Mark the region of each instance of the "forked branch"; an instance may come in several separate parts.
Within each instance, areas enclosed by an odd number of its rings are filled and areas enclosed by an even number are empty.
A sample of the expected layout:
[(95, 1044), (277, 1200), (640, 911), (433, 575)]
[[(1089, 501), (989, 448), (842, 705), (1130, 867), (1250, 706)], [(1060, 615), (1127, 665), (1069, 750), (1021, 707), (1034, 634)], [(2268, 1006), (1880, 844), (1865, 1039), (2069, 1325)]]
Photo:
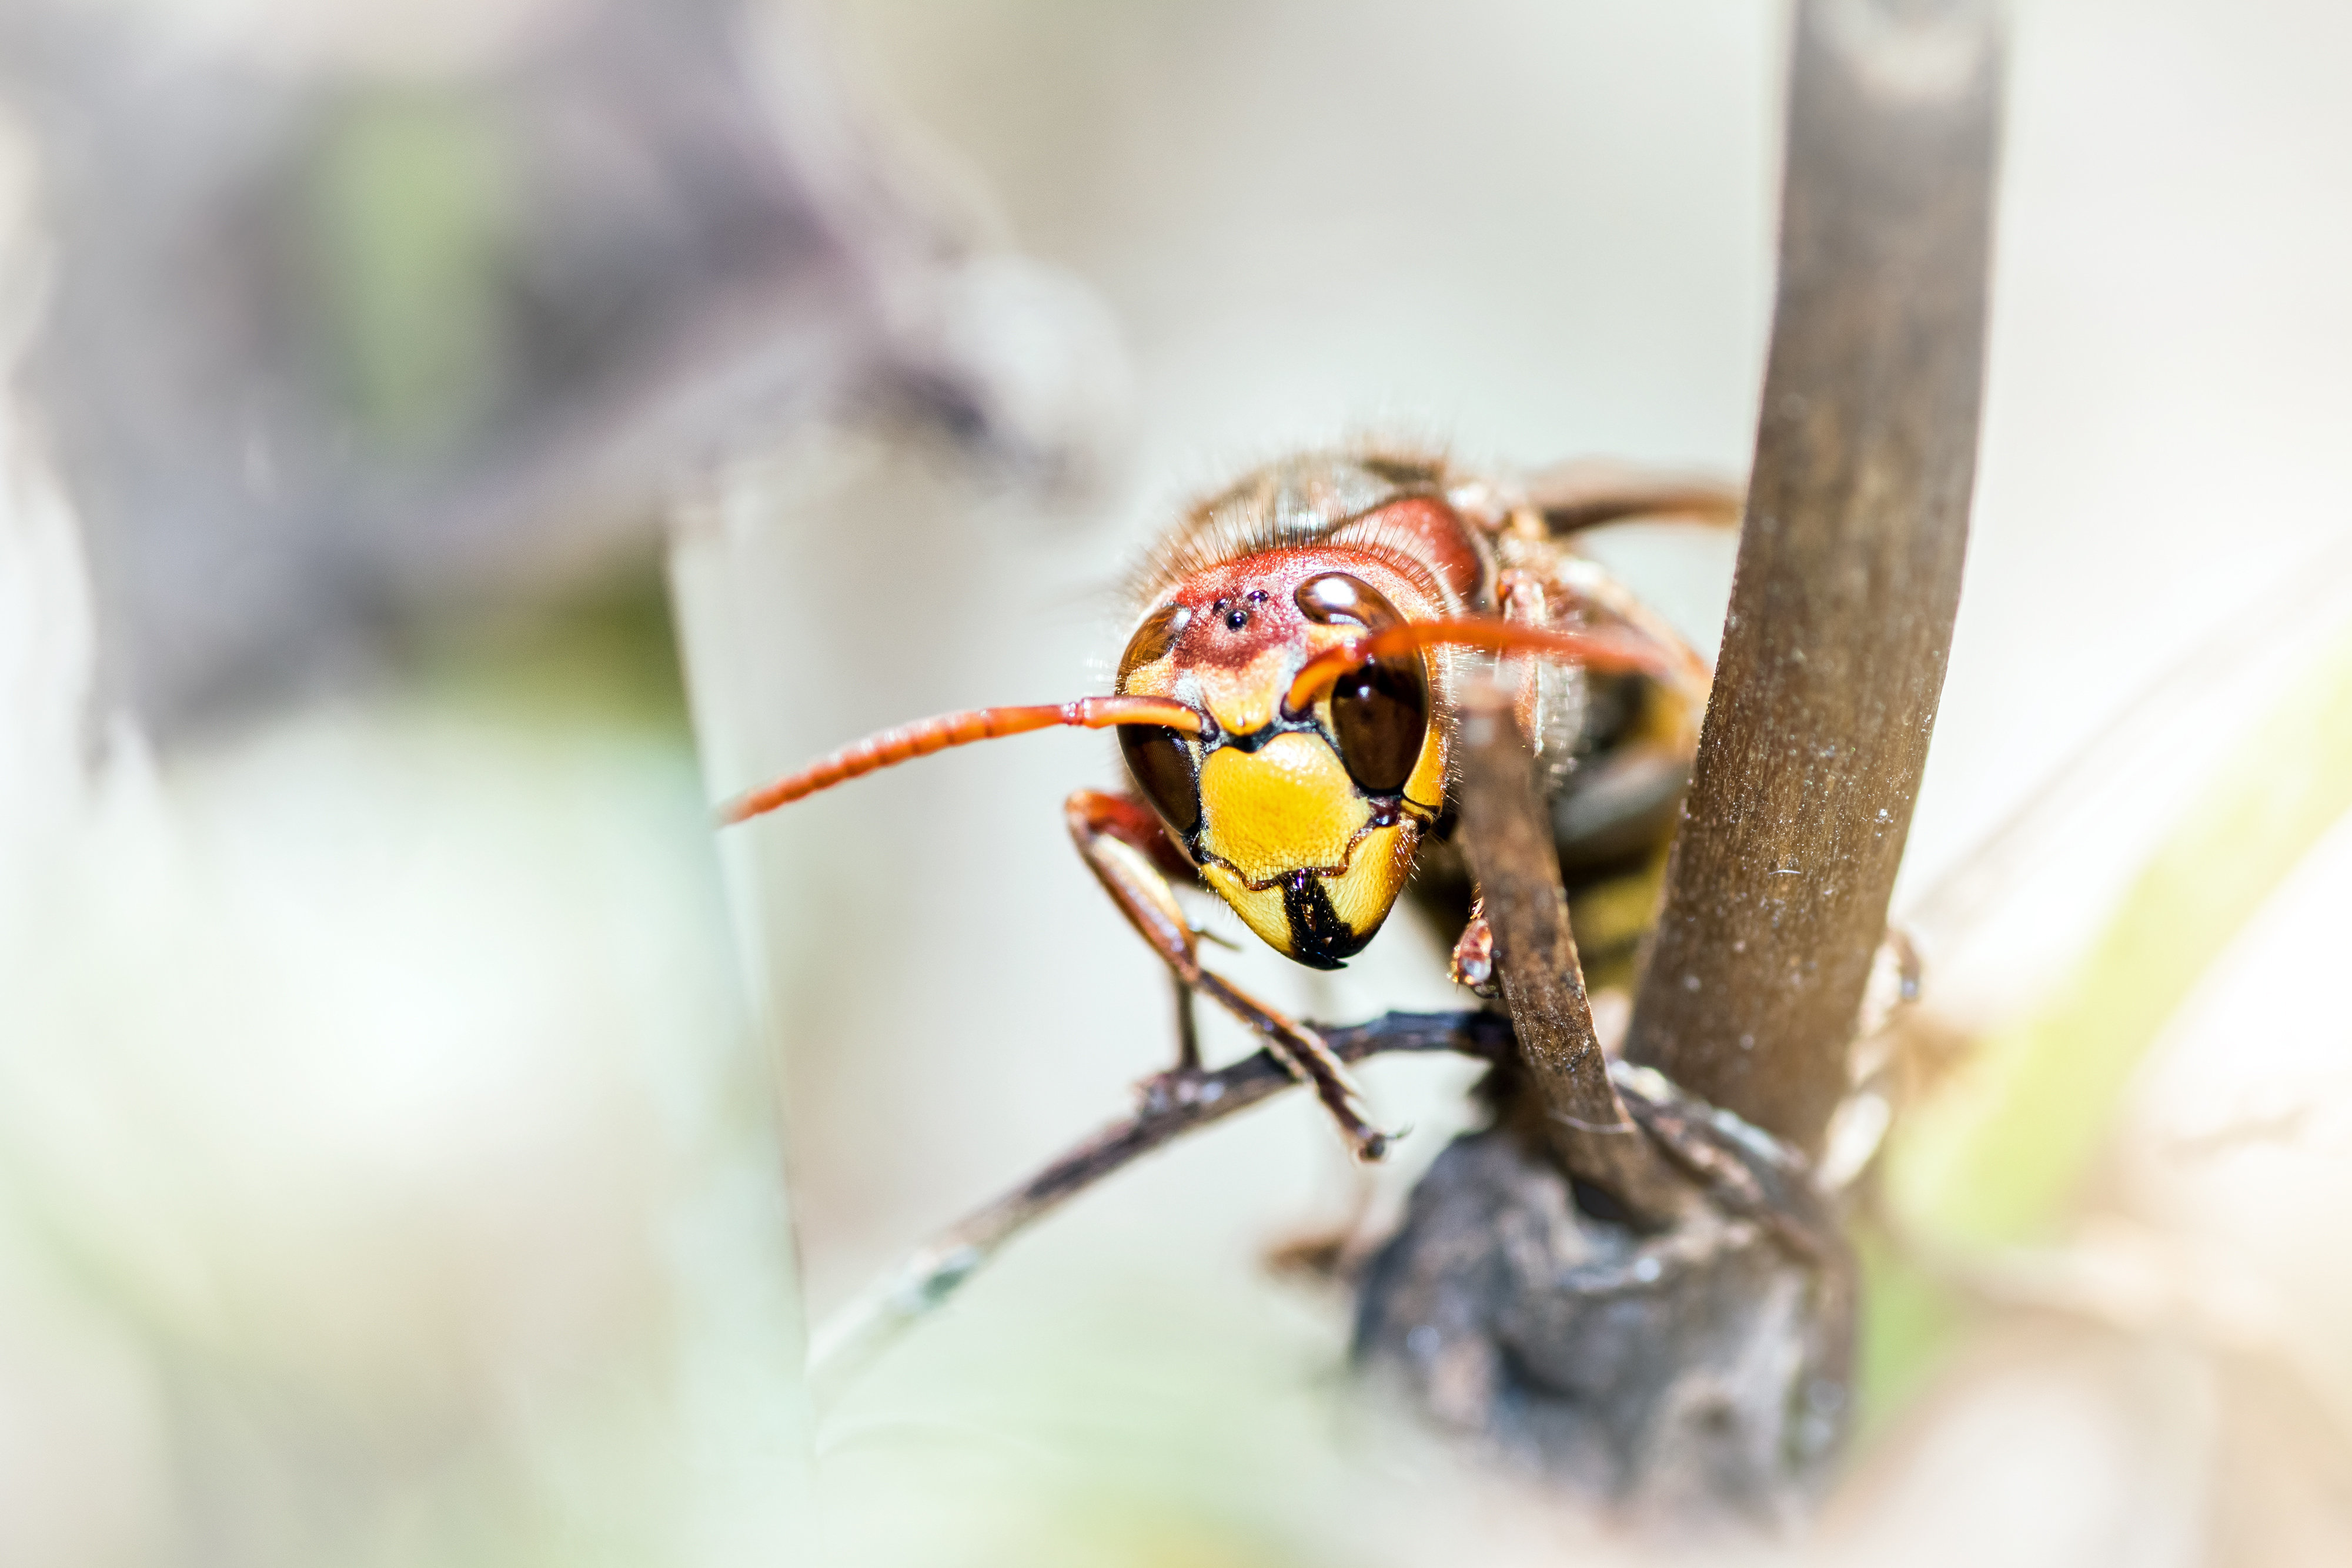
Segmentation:
[[(815, 1337), (807, 1386), (821, 1411), (902, 1334), (944, 1305), (1013, 1238), (1081, 1193), (1168, 1144), (1298, 1086), (1298, 1081), (1273, 1054), (1263, 1051), (1220, 1071), (1168, 1074), (1145, 1083), (1143, 1103), (1134, 1114), (1110, 1124), (1005, 1194), (929, 1240), (887, 1278), (852, 1302)], [(1760, 1223), (1792, 1256), (1811, 1261), (1840, 1247), (1834, 1222), (1817, 1196), (1802, 1156), (1756, 1130), (1692, 1098), (1654, 1071), (1619, 1062), (1609, 1064), (1603, 1092), (1628, 1119), (1628, 1142), (1664, 1156), (1685, 1183), (1726, 1211)], [(1358, 1026), (1321, 1028), (1319, 1032), (1339, 1060), (1351, 1064), (1385, 1054), (1451, 1052), (1519, 1071), (1525, 1061), (1508, 1021), (1496, 1012), (1391, 1013)]]

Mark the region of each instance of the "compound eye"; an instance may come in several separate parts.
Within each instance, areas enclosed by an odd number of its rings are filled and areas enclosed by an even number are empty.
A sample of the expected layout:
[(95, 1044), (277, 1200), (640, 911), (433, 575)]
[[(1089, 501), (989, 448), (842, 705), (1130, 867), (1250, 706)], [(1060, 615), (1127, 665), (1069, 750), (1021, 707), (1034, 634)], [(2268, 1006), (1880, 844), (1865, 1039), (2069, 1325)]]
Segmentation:
[(1199, 788), (1190, 754), (1175, 731), (1158, 726), (1127, 725), (1117, 727), (1118, 741), (1129, 772), (1139, 790), (1169, 826), (1188, 839), (1199, 826), (1201, 816)]
[(1345, 573), (1327, 573), (1306, 581), (1296, 591), (1293, 599), (1303, 614), (1310, 621), (1319, 624), (1352, 624), (1374, 631), (1397, 622), (1402, 619), (1390, 601), (1363, 580)]
[[(1332, 727), (1340, 757), (1354, 781), (1370, 794), (1401, 792), (1420, 756), (1430, 720), (1430, 695), (1425, 663), (1419, 653), (1407, 653), (1369, 662), (1349, 672), (1336, 684), (1331, 695)], [(1387, 599), (1360, 580), (1345, 573), (1328, 573), (1309, 580), (1296, 591), (1295, 601), (1307, 619), (1320, 624), (1350, 624), (1375, 631), (1402, 620)]]
[(1133, 670), (1160, 660), (1168, 653), (1189, 623), (1192, 611), (1181, 604), (1171, 602), (1154, 612), (1138, 627), (1121, 658), (1117, 677), (1121, 687)]
[(1425, 663), (1419, 653), (1407, 653), (1372, 660), (1346, 673), (1331, 694), (1331, 722), (1339, 757), (1355, 783), (1370, 794), (1391, 794), (1402, 791), (1422, 752), (1430, 720), (1430, 692)]

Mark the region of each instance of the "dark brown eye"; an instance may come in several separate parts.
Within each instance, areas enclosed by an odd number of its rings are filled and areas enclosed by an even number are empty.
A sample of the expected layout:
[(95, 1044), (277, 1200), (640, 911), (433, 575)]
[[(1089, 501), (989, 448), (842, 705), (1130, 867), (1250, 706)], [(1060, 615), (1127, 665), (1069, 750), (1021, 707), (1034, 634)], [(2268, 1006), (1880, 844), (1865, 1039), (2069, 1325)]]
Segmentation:
[(1129, 674), (1166, 655), (1190, 622), (1191, 609), (1172, 601), (1153, 612), (1138, 627), (1120, 660), (1118, 677), (1122, 688)]
[(1356, 783), (1369, 793), (1385, 794), (1402, 791), (1422, 751), (1430, 719), (1430, 695), (1425, 664), (1420, 653), (1409, 653), (1367, 662), (1342, 676), (1331, 695), (1331, 721), (1340, 759)]
[(1118, 737), (1129, 772), (1139, 790), (1170, 827), (1189, 837), (1199, 826), (1201, 812), (1198, 783), (1188, 751), (1174, 731), (1159, 726), (1126, 725), (1118, 727)]
[(1402, 619), (1390, 602), (1372, 587), (1346, 573), (1329, 573), (1309, 580), (1297, 590), (1293, 599), (1303, 614), (1310, 621), (1319, 624), (1346, 623), (1377, 631)]
[[(1331, 721), (1340, 757), (1355, 783), (1371, 794), (1401, 791), (1420, 755), (1429, 723), (1430, 699), (1425, 664), (1418, 653), (1404, 653), (1370, 662), (1346, 674), (1332, 690)], [(1402, 620), (1389, 601), (1368, 584), (1346, 573), (1328, 573), (1307, 580), (1295, 592), (1295, 601), (1306, 618), (1319, 624), (1351, 624), (1376, 631)]]

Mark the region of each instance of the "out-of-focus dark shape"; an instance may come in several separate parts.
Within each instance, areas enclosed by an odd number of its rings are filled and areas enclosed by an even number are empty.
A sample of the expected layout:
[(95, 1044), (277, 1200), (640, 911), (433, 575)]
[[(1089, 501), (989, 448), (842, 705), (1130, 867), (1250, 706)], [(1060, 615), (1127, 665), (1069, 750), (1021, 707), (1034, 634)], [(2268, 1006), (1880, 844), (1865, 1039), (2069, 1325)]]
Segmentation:
[(44, 315), (24, 375), (89, 534), (101, 605), (107, 694), (165, 736), (368, 665), (383, 629), (417, 606), (564, 580), (648, 535), (662, 490), (677, 475), (830, 417), (932, 428), (1020, 478), (1060, 484), (1084, 476), (1117, 419), (1118, 357), (1101, 312), (1075, 284), (982, 246), (983, 223), (908, 181), (876, 129), (858, 121), (800, 8), (723, 0), (574, 0), (553, 7), (497, 59), (421, 78), (345, 66), (300, 71), (96, 7), (17, 3), (0, 15), (0, 66), (11, 107), (40, 153), (51, 260)]
[[(1355, 1333), (1358, 1362), (1445, 1427), (1478, 1439), (1508, 1465), (1660, 1533), (1695, 1537), (1788, 1529), (1804, 1519), (1834, 1458), (1849, 1395), (1847, 1320), (1848, 1271), (1828, 1228), (1811, 1257), (1758, 1219), (1767, 1204), (1801, 1190), (1802, 1176), (1756, 1188), (1758, 1214), (1738, 1214), (1712, 1196), (1653, 1236), (1590, 1211), (1568, 1176), (1524, 1128), (1501, 1124), (1455, 1140), (1415, 1188), (1402, 1228), (1382, 1249), (1363, 1279)], [(1723, 1168), (1751, 1183), (1779, 1155), (1717, 1129), (1696, 1109), (1682, 1116), (1686, 1129), (1713, 1137)]]

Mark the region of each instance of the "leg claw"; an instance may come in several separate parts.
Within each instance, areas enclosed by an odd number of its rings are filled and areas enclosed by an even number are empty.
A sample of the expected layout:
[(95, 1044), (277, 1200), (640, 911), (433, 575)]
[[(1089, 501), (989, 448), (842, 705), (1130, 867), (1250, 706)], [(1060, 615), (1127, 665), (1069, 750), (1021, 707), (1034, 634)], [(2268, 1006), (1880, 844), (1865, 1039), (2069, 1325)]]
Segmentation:
[(1491, 998), (1499, 992), (1494, 959), (1494, 940), (1491, 926), (1484, 917), (1482, 902), (1473, 912), (1452, 953), (1448, 968), (1453, 981), (1484, 998)]

